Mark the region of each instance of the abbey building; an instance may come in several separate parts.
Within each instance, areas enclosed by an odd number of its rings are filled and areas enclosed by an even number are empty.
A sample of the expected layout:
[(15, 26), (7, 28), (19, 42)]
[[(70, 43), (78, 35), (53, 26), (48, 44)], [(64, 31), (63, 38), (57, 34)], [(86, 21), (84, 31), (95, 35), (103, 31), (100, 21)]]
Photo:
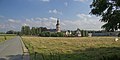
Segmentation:
[(60, 27), (60, 23), (59, 19), (57, 19), (56, 30), (56, 32), (61, 32)]

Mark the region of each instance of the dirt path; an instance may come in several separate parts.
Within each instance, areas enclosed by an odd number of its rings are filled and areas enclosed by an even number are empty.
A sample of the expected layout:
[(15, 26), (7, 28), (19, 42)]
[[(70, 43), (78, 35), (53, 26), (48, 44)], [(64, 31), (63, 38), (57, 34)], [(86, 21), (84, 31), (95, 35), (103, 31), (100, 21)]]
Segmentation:
[(8, 40), (4, 42), (0, 43), (0, 60), (23, 60), (23, 54), (24, 56), (23, 52), (24, 54), (23, 44), (20, 38), (21, 37), (17, 37), (15, 38), (14, 38), (10, 40)]

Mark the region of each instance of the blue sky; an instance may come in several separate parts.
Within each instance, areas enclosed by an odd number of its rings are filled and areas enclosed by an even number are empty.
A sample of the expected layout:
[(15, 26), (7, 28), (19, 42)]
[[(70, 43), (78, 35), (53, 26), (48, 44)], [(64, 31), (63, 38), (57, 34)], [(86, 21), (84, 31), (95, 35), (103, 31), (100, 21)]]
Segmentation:
[(91, 30), (100, 30), (103, 23), (102, 23), (98, 20), (101, 18), (93, 16), (92, 16), (88, 13), (90, 12), (90, 8), (89, 6), (92, 1), (93, 0), (0, 0), (0, 31), (14, 30), (18, 30), (19, 31), (21, 26), (26, 25), (30, 26), (31, 27), (38, 27), (43, 26), (49, 28), (55, 28), (56, 20), (58, 18), (60, 19), (61, 27), (62, 30), (69, 30), (67, 29), (73, 30), (78, 29), (76, 28)]

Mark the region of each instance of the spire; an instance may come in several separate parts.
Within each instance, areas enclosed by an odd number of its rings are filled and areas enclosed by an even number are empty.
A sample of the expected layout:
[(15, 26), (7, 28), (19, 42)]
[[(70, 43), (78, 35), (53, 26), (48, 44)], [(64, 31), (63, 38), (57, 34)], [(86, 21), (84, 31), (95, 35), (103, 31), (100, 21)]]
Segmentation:
[(59, 19), (57, 19), (56, 30), (58, 32), (60, 32), (60, 24)]
[(59, 17), (57, 20), (57, 25), (61, 24), (59, 22)]

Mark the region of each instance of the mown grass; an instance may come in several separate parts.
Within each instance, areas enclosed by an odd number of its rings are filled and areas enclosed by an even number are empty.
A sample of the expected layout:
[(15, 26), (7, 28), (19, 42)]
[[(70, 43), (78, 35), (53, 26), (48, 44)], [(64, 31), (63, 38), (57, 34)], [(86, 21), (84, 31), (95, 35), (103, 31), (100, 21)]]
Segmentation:
[(80, 38), (74, 37), (67, 37), (69, 38), (65, 37), (22, 37), (24, 42), (29, 50), (31, 58), (31, 60), (120, 60), (120, 41), (114, 41), (115, 37), (78, 37)]
[(11, 39), (15, 37), (17, 35), (11, 35), (7, 34), (4, 34), (0, 35), (0, 42), (4, 42), (3, 41)]

